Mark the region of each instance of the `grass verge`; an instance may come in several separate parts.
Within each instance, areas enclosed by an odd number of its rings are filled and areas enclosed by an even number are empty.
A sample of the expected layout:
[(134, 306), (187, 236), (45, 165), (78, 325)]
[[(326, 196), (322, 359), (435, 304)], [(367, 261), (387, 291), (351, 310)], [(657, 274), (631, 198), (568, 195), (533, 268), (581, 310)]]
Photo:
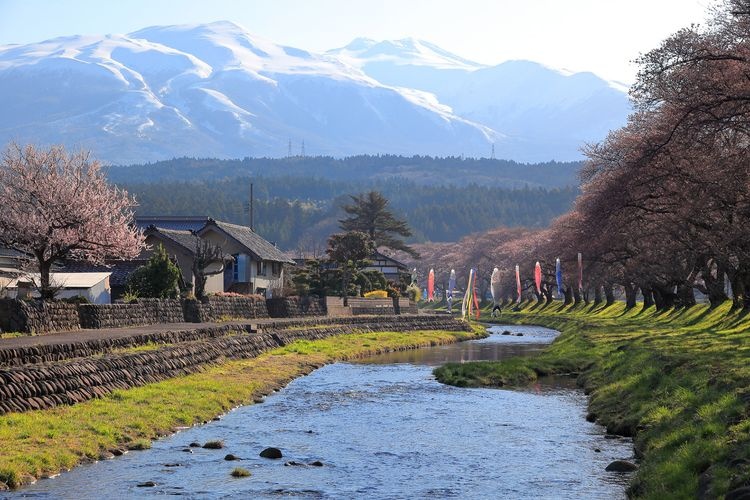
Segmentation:
[(750, 318), (730, 311), (728, 304), (712, 310), (704, 306), (659, 313), (653, 310), (625, 310), (621, 303), (602, 309), (563, 307), (560, 303), (541, 308), (529, 305), (517, 312), (505, 311), (495, 321), (507, 324), (535, 324), (560, 330), (561, 335), (551, 346), (537, 356), (501, 362), (450, 364), (435, 370), (436, 377), (442, 382), (460, 386), (498, 386), (523, 384), (545, 374), (573, 373), (590, 396), (589, 418), (595, 418), (611, 432), (633, 437), (640, 467), (628, 491), (631, 497), (656, 499), (673, 498), (721, 498), (729, 492), (750, 485)]
[(231, 361), (209, 367), (203, 372), (131, 389), (114, 392), (106, 397), (71, 406), (0, 416), (0, 481), (12, 487), (17, 487), (36, 478), (57, 473), (83, 462), (97, 459), (104, 451), (122, 449), (143, 449), (154, 439), (171, 433), (181, 427), (203, 422), (238, 405), (251, 403), (255, 397), (267, 394), (327, 363), (366, 356), (390, 350), (412, 348), (449, 343), (484, 336), (484, 328), (469, 332), (422, 331), (418, 332), (384, 332), (342, 335), (314, 341), (301, 341), (270, 351), (252, 359)]

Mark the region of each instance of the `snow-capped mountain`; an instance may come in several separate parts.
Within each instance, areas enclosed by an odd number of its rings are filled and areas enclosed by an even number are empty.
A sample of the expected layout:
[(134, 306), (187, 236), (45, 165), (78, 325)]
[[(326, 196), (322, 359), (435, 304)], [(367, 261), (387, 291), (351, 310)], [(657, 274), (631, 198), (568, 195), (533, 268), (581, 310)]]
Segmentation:
[(600, 140), (612, 129), (622, 125), (631, 109), (624, 85), (604, 80), (590, 72), (576, 73), (555, 69), (530, 61), (508, 61), (496, 66), (487, 66), (458, 57), (425, 41), (410, 39), (377, 42), (367, 39), (356, 39), (350, 45), (327, 52), (342, 58), (376, 80), (388, 85), (413, 88), (434, 94), (440, 102), (449, 106), (455, 114), (502, 132), (507, 138), (502, 149), (516, 159), (573, 159), (581, 156), (578, 150), (583, 143)]
[[(308, 154), (342, 155), (368, 153), (455, 155), (488, 155), (493, 143), (497, 156), (523, 160), (571, 159), (579, 145), (563, 137), (550, 137), (557, 129), (547, 131), (544, 117), (584, 115), (586, 123), (595, 122), (592, 133), (604, 137), (599, 123), (621, 124), (625, 116), (608, 101), (624, 101), (623, 93), (608, 94), (606, 81), (563, 75), (547, 92), (550, 80), (532, 80), (539, 75), (518, 75), (470, 62), (428, 43), (411, 39), (389, 42), (360, 39), (345, 47), (321, 55), (276, 44), (227, 21), (200, 25), (151, 27), (126, 35), (62, 37), (34, 44), (0, 46), (0, 142), (63, 143), (92, 150), (97, 157), (113, 163), (143, 162), (179, 156), (230, 157), (286, 155), (290, 140), (296, 154), (303, 140)], [(550, 143), (529, 142), (525, 134), (543, 129)], [(524, 88), (545, 90), (538, 95), (518, 93)], [(599, 106), (592, 109), (585, 107), (592, 102)]]

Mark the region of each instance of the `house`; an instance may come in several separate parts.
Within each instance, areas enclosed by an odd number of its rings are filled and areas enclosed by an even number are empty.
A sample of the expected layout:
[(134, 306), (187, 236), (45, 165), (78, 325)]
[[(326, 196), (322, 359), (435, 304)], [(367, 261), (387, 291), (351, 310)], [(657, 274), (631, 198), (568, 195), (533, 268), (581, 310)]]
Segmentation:
[[(90, 303), (99, 304), (111, 304), (110, 272), (51, 272), (50, 281), (54, 287), (59, 287), (56, 297), (60, 299), (76, 297), (80, 296), (86, 298)], [(39, 273), (26, 273), (12, 280), (7, 286), (6, 293), (9, 298), (29, 296), (38, 297), (39, 293), (36, 289), (39, 282)]]
[(389, 281), (399, 283), (401, 276), (410, 274), (409, 268), (404, 264), (395, 259), (384, 254), (376, 250), (374, 254), (370, 259), (370, 264), (362, 270), (367, 271), (377, 270), (384, 274), (385, 278)]
[[(225, 263), (223, 274), (207, 276), (206, 293), (227, 291), (268, 294), (272, 290), (281, 288), (283, 283), (283, 265), (295, 263), (274, 245), (263, 238), (249, 227), (198, 216), (184, 217), (171, 216), (169, 217), (136, 217), (136, 224), (143, 229), (147, 244), (153, 247), (143, 252), (139, 258), (148, 259), (156, 245), (162, 244), (169, 255), (178, 263), (185, 283), (194, 283), (192, 269), (195, 250), (198, 240), (204, 240), (221, 248), (225, 256), (232, 256)], [(217, 270), (223, 263), (217, 262), (212, 264), (209, 270)]]
[(224, 253), (233, 256), (233, 262), (225, 268), (223, 280), (224, 291), (235, 291), (239, 293), (257, 293), (270, 295), (271, 291), (281, 289), (283, 284), (284, 271), (283, 267), (286, 263), (294, 266), (295, 262), (273, 244), (263, 238), (248, 227), (210, 219), (196, 234), (199, 238), (204, 239), (223, 249)]

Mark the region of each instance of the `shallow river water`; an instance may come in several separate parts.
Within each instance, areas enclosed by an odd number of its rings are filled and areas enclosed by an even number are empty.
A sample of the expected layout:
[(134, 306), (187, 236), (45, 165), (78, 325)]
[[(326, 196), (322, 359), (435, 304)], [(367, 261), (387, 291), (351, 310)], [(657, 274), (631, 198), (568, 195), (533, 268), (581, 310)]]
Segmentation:
[[(603, 427), (585, 421), (586, 399), (582, 392), (559, 380), (543, 382), (525, 390), (465, 389), (437, 384), (431, 372), (433, 367), (447, 361), (498, 359), (534, 352), (553, 339), (556, 332), (539, 327), (493, 327), (494, 334), (483, 340), (378, 356), (356, 363), (335, 363), (298, 379), (260, 404), (238, 408), (217, 421), (189, 429), (155, 442), (152, 449), (84, 466), (13, 493), (11, 497), (60, 498), (130, 498), (159, 495), (180, 495), (192, 498), (275, 498), (281, 496), (308, 498), (493, 498), (602, 499), (623, 498), (627, 476), (603, 471), (613, 459), (632, 459), (632, 443), (625, 439), (605, 439)], [(225, 442), (224, 450), (192, 449), (192, 454), (184, 451), (189, 443), (219, 439)], [(262, 459), (257, 455), (266, 446), (280, 447), (285, 457), (279, 460)], [(252, 471), (252, 477), (235, 479), (228, 474), (237, 465)], [(287, 461), (308, 464), (319, 459), (324, 466), (284, 466)], [(227, 453), (244, 458), (240, 461), (224, 461)], [(499, 335), (506, 328), (523, 336)], [(154, 481), (155, 487), (137, 487), (145, 481)]]

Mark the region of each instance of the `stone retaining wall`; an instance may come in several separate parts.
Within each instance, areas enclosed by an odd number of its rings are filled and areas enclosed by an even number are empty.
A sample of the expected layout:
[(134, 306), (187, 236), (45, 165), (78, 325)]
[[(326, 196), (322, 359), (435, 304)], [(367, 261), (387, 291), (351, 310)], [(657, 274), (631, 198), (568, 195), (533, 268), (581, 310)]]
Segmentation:
[[(399, 321), (400, 318), (371, 318), (369, 322), (360, 322), (304, 329), (269, 330), (261, 333), (249, 333), (250, 325), (227, 325), (205, 329), (197, 335), (201, 339), (190, 342), (182, 342), (151, 351), (126, 354), (108, 354), (98, 358), (86, 357), (50, 364), (32, 364), (0, 369), (0, 413), (15, 412), (49, 408), (59, 405), (76, 403), (103, 396), (117, 389), (125, 389), (200, 371), (203, 366), (229, 358), (249, 358), (273, 348), (285, 345), (299, 339), (315, 340), (338, 334), (367, 331), (385, 331), (392, 330), (409, 331), (429, 329), (460, 331), (469, 329), (468, 324), (448, 318), (429, 316), (416, 316), (407, 321)], [(72, 345), (58, 351), (83, 355), (100, 349), (95, 340)], [(57, 354), (54, 346), (37, 346), (48, 347), (51, 355)], [(242, 332), (238, 335), (226, 335), (230, 332)], [(110, 342), (122, 342), (127, 339), (117, 339)]]
[(155, 324), (181, 323), (185, 321), (182, 301), (178, 299), (138, 299), (136, 303), (120, 304), (82, 304), (78, 306), (78, 310), (81, 327), (86, 329), (117, 328)]
[(321, 299), (308, 297), (299, 297), (294, 296), (290, 297), (283, 297), (268, 299), (266, 302), (269, 316), (273, 318), (286, 318), (316, 316), (327, 316), (327, 311), (325, 298)]
[(28, 301), (12, 299), (0, 299), (0, 331), (8, 331), (41, 334), (53, 332), (76, 330), (80, 329), (77, 305), (65, 302), (56, 302)]
[(247, 319), (268, 318), (269, 314), (267, 309), (265, 300), (248, 297), (235, 297), (211, 296), (206, 300), (208, 300), (214, 320), (218, 320), (222, 318), (240, 318)]

